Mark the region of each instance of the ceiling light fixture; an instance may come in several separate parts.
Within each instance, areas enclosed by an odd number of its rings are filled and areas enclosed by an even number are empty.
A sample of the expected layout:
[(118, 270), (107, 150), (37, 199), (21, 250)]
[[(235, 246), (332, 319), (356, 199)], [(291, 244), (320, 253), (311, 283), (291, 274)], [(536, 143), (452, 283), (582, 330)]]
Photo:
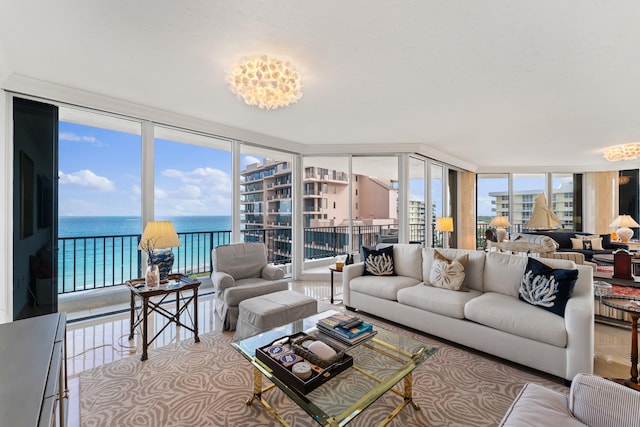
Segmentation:
[(626, 160), (632, 160), (640, 157), (640, 142), (633, 142), (635, 143), (630, 143), (616, 146), (606, 149), (603, 155), (605, 159), (611, 162)]
[(288, 61), (264, 54), (242, 58), (227, 74), (227, 81), (230, 86), (230, 90), (249, 105), (256, 105), (261, 108), (268, 109), (273, 109), (286, 106), (297, 101), (302, 95), (302, 85), (299, 71)]

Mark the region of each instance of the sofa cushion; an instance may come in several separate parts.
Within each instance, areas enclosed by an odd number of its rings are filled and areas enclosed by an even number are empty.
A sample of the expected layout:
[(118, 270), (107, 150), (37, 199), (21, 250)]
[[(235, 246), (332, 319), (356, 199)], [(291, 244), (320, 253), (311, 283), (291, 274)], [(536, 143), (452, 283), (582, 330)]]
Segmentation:
[(572, 294), (578, 275), (578, 269), (554, 269), (539, 261), (533, 258), (529, 258), (522, 280), (519, 291), (519, 299), (525, 302), (553, 313), (560, 316), (564, 316), (565, 308), (568, 301)]
[(405, 276), (360, 276), (352, 279), (349, 286), (351, 290), (376, 297), (394, 301), (397, 300), (397, 292), (401, 289), (421, 283), (419, 280)]
[(495, 292), (487, 292), (471, 300), (464, 306), (464, 314), (467, 319), (496, 329), (522, 337), (564, 348), (567, 343), (567, 335), (564, 318), (523, 302), (514, 297)]
[[(463, 289), (474, 289), (480, 291), (484, 290), (483, 289), (485, 262), (485, 252), (480, 251), (457, 249), (436, 249), (440, 252), (448, 259), (455, 259), (465, 255), (469, 256), (465, 268), (465, 278), (463, 284)], [(431, 285), (430, 278), (431, 267), (433, 262), (434, 253), (435, 249), (431, 248), (424, 248), (422, 251), (422, 279), (426, 285)]]
[(450, 260), (443, 256), (437, 249), (434, 253), (434, 258), (431, 269), (429, 279), (432, 286), (442, 288), (453, 290), (459, 290), (462, 286), (465, 277), (465, 273), (464, 269), (468, 259), (468, 254), (453, 260)]
[(411, 277), (422, 281), (422, 249), (421, 245), (413, 244), (397, 244), (393, 246), (394, 262), (394, 268), (397, 275)]
[(602, 246), (602, 238), (599, 237), (595, 238), (581, 238), (575, 237), (577, 238), (571, 238), (572, 245), (572, 249), (596, 250), (604, 250)]
[(362, 248), (364, 259), (365, 269), (363, 275), (386, 276), (395, 276), (396, 274), (394, 268), (394, 256), (393, 246), (379, 249), (372, 249), (364, 247)]
[[(519, 294), (519, 290), (525, 268), (530, 257), (516, 256), (495, 252), (486, 253), (486, 259), (484, 273), (484, 292), (497, 292), (517, 298)], [(568, 260), (540, 258), (540, 261), (549, 266), (555, 268), (575, 269), (575, 263)]]
[(478, 291), (474, 290), (470, 290), (466, 292), (459, 292), (420, 284), (416, 286), (400, 289), (397, 294), (397, 298), (399, 303), (450, 317), (464, 319), (464, 306), (470, 300), (482, 294)]

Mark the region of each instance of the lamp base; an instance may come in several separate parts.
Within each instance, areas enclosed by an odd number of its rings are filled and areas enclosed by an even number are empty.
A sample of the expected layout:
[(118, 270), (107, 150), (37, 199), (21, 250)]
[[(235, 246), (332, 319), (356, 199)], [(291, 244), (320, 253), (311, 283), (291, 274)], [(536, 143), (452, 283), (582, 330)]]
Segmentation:
[(501, 227), (497, 227), (496, 230), (496, 237), (498, 242), (504, 242), (507, 236), (507, 233), (505, 229)]
[(633, 230), (627, 227), (620, 227), (616, 232), (619, 238), (622, 243), (628, 243), (629, 241), (633, 236)]
[(171, 273), (174, 260), (174, 255), (170, 249), (161, 249), (153, 251), (153, 256), (151, 260), (151, 263), (158, 266), (160, 277), (160, 282), (165, 283), (168, 281), (167, 276)]

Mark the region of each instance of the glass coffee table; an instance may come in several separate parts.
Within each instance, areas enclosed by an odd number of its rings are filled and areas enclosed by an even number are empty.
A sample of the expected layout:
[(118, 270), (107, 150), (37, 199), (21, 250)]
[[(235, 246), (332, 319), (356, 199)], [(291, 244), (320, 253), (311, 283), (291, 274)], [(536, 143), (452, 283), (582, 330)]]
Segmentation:
[[(281, 425), (289, 425), (265, 399), (263, 394), (275, 386), (281, 390), (321, 425), (330, 426), (343, 426), (363, 411), (371, 404), (388, 391), (395, 393), (402, 398), (401, 402), (379, 425), (385, 426), (406, 406), (410, 404), (417, 410), (421, 408), (412, 400), (412, 374), (414, 370), (433, 355), (437, 349), (403, 335), (373, 325), (377, 333), (372, 339), (346, 350), (347, 354), (353, 357), (353, 366), (338, 374), (307, 394), (303, 394), (275, 375), (272, 370), (256, 357), (256, 349), (266, 346), (281, 338), (301, 332), (305, 332), (309, 335), (323, 337), (316, 327), (317, 320), (338, 312), (330, 310), (271, 330), (252, 337), (233, 342), (231, 345), (245, 357), (254, 367), (253, 396), (245, 403), (249, 405), (258, 400)], [(262, 379), (263, 375), (273, 383), (263, 389)], [(399, 382), (404, 382), (401, 389), (395, 387)]]

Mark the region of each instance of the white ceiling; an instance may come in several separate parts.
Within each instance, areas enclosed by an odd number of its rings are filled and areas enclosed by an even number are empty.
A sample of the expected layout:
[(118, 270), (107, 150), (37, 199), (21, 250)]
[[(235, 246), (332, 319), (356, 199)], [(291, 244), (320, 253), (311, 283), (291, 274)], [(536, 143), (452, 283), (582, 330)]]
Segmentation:
[[(415, 144), (427, 155), (456, 160), (478, 171), (510, 171), (537, 168), (572, 171), (638, 168), (640, 161), (609, 164), (601, 155), (605, 147), (640, 140), (640, 0), (547, 0), (525, 1), (501, 0), (415, 0), (411, 1), (357, 0), (289, 1), (141, 0), (74, 1), (2, 0), (0, 7), (0, 63), (10, 70), (4, 86), (11, 90), (11, 77), (22, 76), (75, 88), (307, 145), (315, 151), (344, 149), (350, 144), (365, 144), (358, 150), (386, 151), (395, 144)], [(267, 53), (291, 59), (304, 74), (303, 99), (290, 107), (268, 111), (245, 105), (228, 90), (224, 73), (241, 55)]]

